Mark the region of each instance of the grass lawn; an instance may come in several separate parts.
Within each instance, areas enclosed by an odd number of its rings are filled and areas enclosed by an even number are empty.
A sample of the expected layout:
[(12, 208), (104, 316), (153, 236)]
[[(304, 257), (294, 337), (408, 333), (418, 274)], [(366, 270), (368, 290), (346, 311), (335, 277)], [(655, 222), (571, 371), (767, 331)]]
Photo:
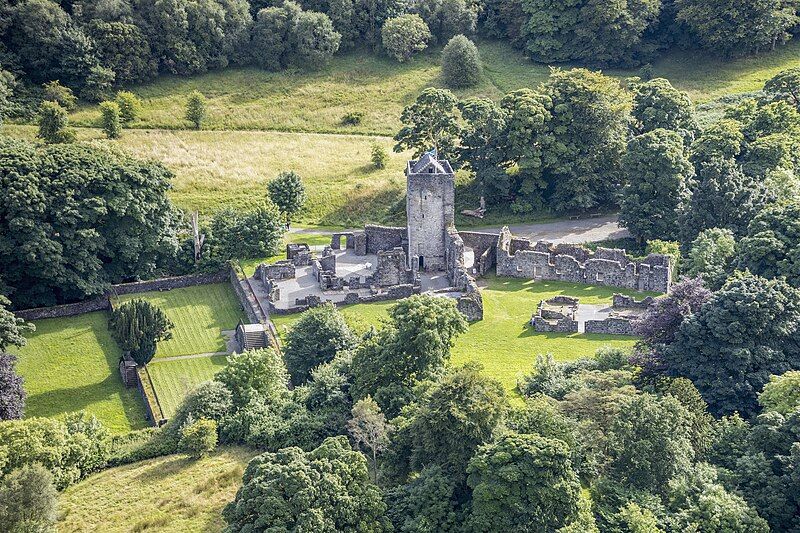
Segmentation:
[[(336, 56), (326, 68), (312, 72), (297, 70), (269, 72), (254, 68), (227, 69), (190, 78), (163, 76), (154, 82), (130, 88), (144, 101), (143, 115), (133, 126), (147, 128), (186, 128), (187, 124), (183, 117), (187, 95), (196, 88), (208, 97), (208, 118), (206, 127), (210, 129), (270, 129), (284, 131), (329, 132), (392, 135), (399, 129), (399, 117), (403, 107), (414, 100), (421, 90), (430, 86), (443, 87), (439, 62), (440, 49), (432, 49), (403, 64), (363, 50)], [(781, 70), (800, 65), (800, 41), (795, 41), (773, 52), (731, 61), (724, 61), (701, 51), (688, 52), (676, 51), (665, 55), (653, 64), (654, 75), (668, 78), (677, 87), (688, 92), (696, 103), (706, 102), (726, 94), (759, 90), (765, 81)], [(455, 91), (459, 97), (482, 96), (496, 99), (509, 91), (524, 87), (534, 87), (547, 78), (550, 66), (530, 62), (520, 51), (501, 41), (479, 41), (478, 46), (485, 66), (484, 77), (476, 88)], [(70, 116), (76, 125), (95, 126), (99, 114), (96, 105), (84, 105)], [(358, 126), (341, 125), (342, 116), (351, 111), (363, 111), (364, 117)], [(628, 70), (607, 70), (608, 74), (621, 78), (637, 75), (638, 69)]]
[(220, 449), (207, 458), (195, 461), (183, 455), (166, 456), (106, 470), (94, 475), (67, 489), (59, 497), (59, 521), (57, 527), (59, 532), (96, 532), (113, 533), (150, 531), (167, 532), (221, 532), (224, 526), (221, 514), (222, 508), (233, 499), (240, 485), (244, 468), (256, 452), (244, 448), (230, 447)]
[(107, 314), (103, 311), (78, 316), (35, 321), (36, 332), (29, 334), (27, 346), (16, 351), (19, 358), (17, 369), (23, 378), (27, 397), (25, 413), (27, 417), (52, 417), (75, 411), (84, 410), (94, 415), (115, 434), (147, 426), (145, 410), (136, 388), (126, 389), (122, 383), (117, 367), (120, 351), (107, 330)]
[(159, 343), (155, 357), (158, 358), (226, 351), (226, 341), (222, 334), (222, 330), (234, 330), (240, 318), (244, 318), (239, 302), (229, 283), (219, 283), (162, 291), (125, 295), (119, 298), (120, 302), (141, 298), (146, 299), (163, 310), (175, 326), (172, 332), (172, 339)]
[(170, 419), (187, 393), (191, 391), (195, 386), (210, 379), (227, 364), (227, 356), (216, 356), (189, 358), (161, 361), (153, 361), (147, 367), (161, 407), (165, 417)]
[[(530, 318), (540, 300), (562, 295), (579, 297), (582, 303), (591, 304), (610, 303), (614, 293), (644, 296), (633, 291), (608, 287), (556, 282), (540, 282), (490, 276), (481, 280), (484, 305), (484, 320), (470, 325), (469, 331), (458, 338), (453, 348), (451, 361), (456, 365), (475, 360), (483, 365), (487, 374), (499, 380), (513, 396), (518, 377), (530, 371), (537, 355), (551, 353), (558, 361), (593, 355), (602, 346), (633, 347), (636, 338), (614, 335), (537, 333), (529, 325)], [(350, 323), (361, 329), (386, 317), (392, 301), (373, 304), (359, 304), (342, 308), (343, 313)], [(273, 321), (280, 332), (291, 326), (300, 315), (273, 316)]]

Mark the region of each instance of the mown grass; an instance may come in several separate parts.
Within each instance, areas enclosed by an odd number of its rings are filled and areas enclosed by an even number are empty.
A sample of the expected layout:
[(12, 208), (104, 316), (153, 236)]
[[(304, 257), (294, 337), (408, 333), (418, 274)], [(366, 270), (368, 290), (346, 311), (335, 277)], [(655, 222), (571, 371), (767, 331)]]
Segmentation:
[(158, 343), (155, 359), (159, 358), (226, 351), (226, 340), (222, 334), (222, 330), (234, 330), (239, 320), (245, 318), (239, 302), (229, 283), (218, 283), (184, 288), (127, 295), (122, 296), (115, 300), (120, 303), (134, 299), (144, 299), (162, 309), (175, 326), (172, 332), (172, 338)]
[(147, 368), (165, 418), (170, 418), (188, 393), (197, 385), (210, 379), (227, 364), (227, 356), (214, 356), (178, 359), (161, 361), (156, 360), (150, 363)]
[[(164, 76), (153, 82), (131, 88), (144, 102), (144, 112), (134, 127), (175, 129), (189, 126), (183, 117), (186, 97), (193, 90), (201, 90), (208, 99), (208, 119), (205, 127), (212, 129), (271, 129), (284, 131), (329, 132), (393, 135), (399, 129), (399, 117), (403, 107), (414, 100), (421, 90), (430, 86), (442, 87), (439, 49), (432, 49), (402, 65), (386, 57), (362, 50), (336, 56), (327, 68), (312, 72), (292, 70), (274, 73), (252, 68), (222, 70), (191, 78)], [(667, 77), (677, 87), (688, 92), (695, 102), (702, 103), (726, 94), (753, 91), (761, 88), (766, 80), (781, 70), (800, 65), (800, 41), (795, 41), (770, 53), (726, 62), (703, 51), (676, 51), (668, 53), (653, 64), (654, 76)], [(524, 87), (535, 87), (547, 78), (550, 66), (531, 62), (507, 43), (496, 41), (479, 41), (478, 45), (485, 67), (483, 78), (476, 88), (455, 91), (459, 97), (482, 96), (497, 99), (507, 92)], [(84, 105), (70, 116), (76, 124), (94, 126), (100, 113), (95, 105)], [(353, 110), (365, 113), (359, 126), (341, 125), (342, 116)], [(613, 69), (606, 73), (619, 78), (636, 75), (638, 71)], [(562, 69), (581, 65), (561, 65)]]
[(207, 532), (222, 531), (224, 524), (221, 515), (222, 508), (233, 499), (240, 485), (244, 468), (256, 452), (244, 448), (230, 447), (220, 449), (207, 458), (195, 461), (183, 455), (173, 455), (106, 470), (90, 477), (64, 491), (59, 498), (59, 515), (58, 530), (63, 533), (89, 532), (122, 533), (147, 531), (170, 532)]
[[(635, 344), (636, 338), (614, 335), (537, 333), (528, 324), (539, 301), (558, 295), (578, 296), (582, 304), (610, 304), (614, 292), (642, 297), (642, 293), (617, 288), (557, 282), (539, 282), (490, 276), (481, 280), (484, 305), (484, 320), (471, 324), (466, 333), (458, 337), (452, 351), (452, 363), (459, 364), (474, 361), (481, 363), (487, 375), (499, 380), (512, 396), (517, 396), (515, 390), (518, 377), (530, 372), (538, 354), (552, 354), (556, 360), (569, 360), (592, 355), (603, 346), (630, 348)], [(360, 304), (341, 309), (348, 321), (361, 329), (369, 325), (376, 325), (387, 316), (387, 310), (394, 302), (383, 302), (375, 304)], [(282, 333), (298, 319), (299, 315), (273, 316), (273, 321)]]
[(147, 426), (144, 406), (135, 388), (127, 389), (122, 383), (117, 367), (121, 352), (107, 329), (107, 313), (95, 312), (78, 316), (35, 321), (36, 331), (28, 335), (28, 344), (22, 349), (14, 350), (19, 358), (17, 370), (24, 379), (24, 386), (27, 396), (25, 415), (29, 417), (53, 417), (80, 410), (93, 414), (115, 434)]

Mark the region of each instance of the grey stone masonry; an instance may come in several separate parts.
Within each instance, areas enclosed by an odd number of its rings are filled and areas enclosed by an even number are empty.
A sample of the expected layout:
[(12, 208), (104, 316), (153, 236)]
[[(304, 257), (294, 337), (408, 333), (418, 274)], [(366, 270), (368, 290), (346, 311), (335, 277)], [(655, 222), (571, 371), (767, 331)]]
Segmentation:
[(448, 229), (454, 227), (454, 174), (448, 161), (438, 159), (435, 152), (425, 153), (419, 160), (409, 161), (406, 172), (407, 182), (407, 221), (409, 265), (416, 270), (427, 271), (440, 271), (446, 269), (446, 237)]
[(513, 238), (506, 226), (499, 236), (497, 248), (497, 275), (511, 277), (539, 280), (550, 280), (621, 287), (638, 291), (669, 292), (672, 275), (672, 267), (669, 256), (658, 254), (652, 254), (641, 260), (632, 260), (624, 250), (599, 248), (594, 252), (575, 246), (554, 246), (544, 242), (533, 243), (529, 241)]

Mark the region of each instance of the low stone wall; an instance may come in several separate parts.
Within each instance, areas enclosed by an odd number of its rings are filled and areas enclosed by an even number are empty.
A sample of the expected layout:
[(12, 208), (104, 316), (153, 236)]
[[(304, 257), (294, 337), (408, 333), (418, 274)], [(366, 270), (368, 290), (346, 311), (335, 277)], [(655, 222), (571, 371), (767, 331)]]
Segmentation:
[(623, 335), (634, 336), (635, 333), (633, 324), (631, 320), (622, 318), (611, 318), (611, 317), (604, 320), (589, 320), (585, 322), (585, 333), (592, 333), (618, 335)]
[(91, 312), (109, 310), (110, 308), (110, 303), (108, 295), (104, 295), (99, 297), (77, 303), (15, 311), (15, 316), (29, 321), (53, 318), (73, 316)]
[(612, 298), (612, 307), (616, 309), (648, 309), (655, 301), (654, 297), (648, 296), (640, 301), (637, 300), (633, 297), (620, 294), (614, 294)]
[(137, 367), (137, 387), (142, 397), (148, 418), (152, 425), (157, 427), (163, 425), (166, 421), (149, 374), (146, 367)]
[(539, 316), (534, 316), (531, 322), (536, 332), (572, 333), (578, 333), (578, 322), (567, 318), (556, 320), (548, 320)]
[(241, 307), (245, 313), (249, 323), (260, 323), (259, 316), (253, 308), (241, 284), (236, 271), (232, 265), (229, 270), (229, 279), (236, 295), (240, 302)]
[(369, 254), (376, 254), (380, 251), (389, 250), (393, 249), (397, 247), (402, 247), (407, 253), (407, 231), (405, 227), (393, 227), (373, 225), (365, 225), (364, 230), (366, 237), (366, 252)]

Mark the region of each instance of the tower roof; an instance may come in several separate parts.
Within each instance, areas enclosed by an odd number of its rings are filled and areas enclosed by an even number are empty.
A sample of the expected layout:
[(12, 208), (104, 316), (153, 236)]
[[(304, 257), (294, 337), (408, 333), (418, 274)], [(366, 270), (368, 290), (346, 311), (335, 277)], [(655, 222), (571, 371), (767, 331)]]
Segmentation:
[(412, 174), (430, 173), (431, 174), (452, 174), (452, 170), (449, 164), (446, 160), (439, 160), (435, 153), (427, 152), (418, 160), (409, 162), (408, 172)]

